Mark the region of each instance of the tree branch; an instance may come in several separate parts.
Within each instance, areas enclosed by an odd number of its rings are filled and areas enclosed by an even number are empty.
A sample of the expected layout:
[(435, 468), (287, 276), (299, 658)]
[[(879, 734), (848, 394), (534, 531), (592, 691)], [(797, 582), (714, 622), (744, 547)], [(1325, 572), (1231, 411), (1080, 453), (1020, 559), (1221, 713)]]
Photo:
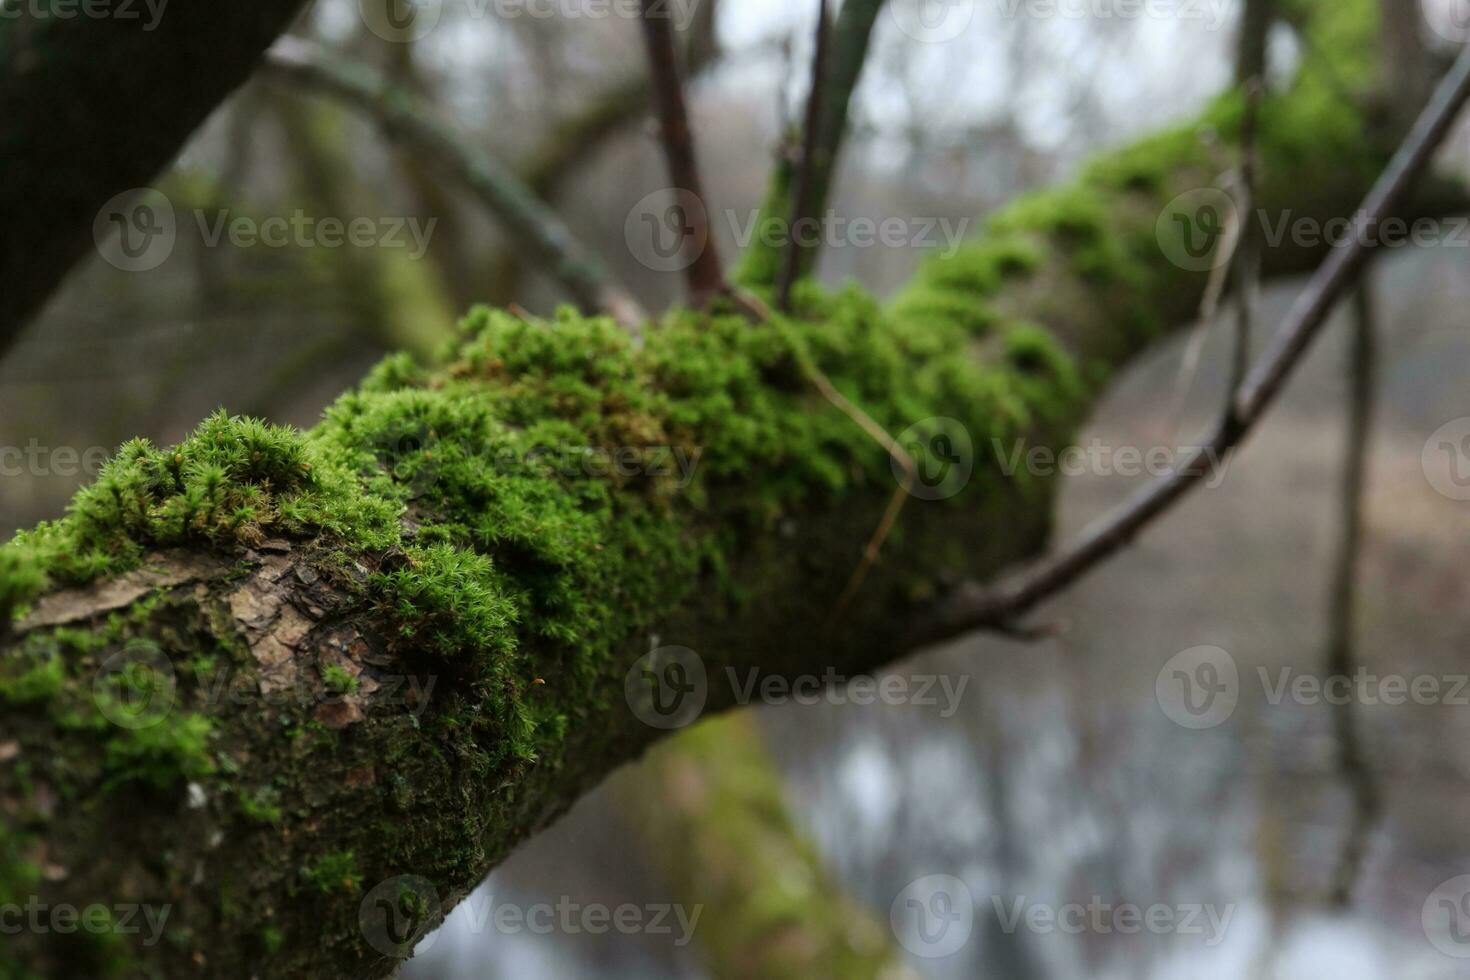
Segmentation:
[(802, 134), (801, 154), (795, 182), (784, 267), (776, 288), (775, 307), (782, 312), (789, 312), (791, 291), (801, 272), (805, 247), (800, 240), (801, 230), (809, 220), (820, 220), (820, 216), (813, 214), (815, 186), (819, 156), (824, 152), (822, 142), (824, 89), (827, 83), (827, 64), (831, 24), (826, 0), (819, 0), (815, 33), (810, 88)]
[(1470, 50), (1465, 51), (1439, 87), (1409, 136), (1354, 216), (1349, 244), (1337, 247), (1311, 280), (1258, 364), (1252, 370), (1214, 430), (1174, 473), (1145, 488), (1113, 513), (1095, 523), (1061, 551), (995, 589), (969, 585), (959, 590), (939, 615), (918, 630), (918, 642), (933, 642), (977, 629), (1013, 626), (1018, 618), (1067, 587), (1128, 544), (1139, 533), (1197, 486), (1208, 471), (1207, 461), (1220, 458), (1240, 444), (1266, 412), (1345, 291), (1352, 286), (1377, 241), (1376, 229), (1394, 212), (1426, 170), (1470, 94)]
[(5, 351), (71, 267), (93, 248), (93, 224), (103, 206), (115, 195), (148, 184), (172, 160), (198, 124), (255, 69), (262, 51), (293, 21), (303, 0), (275, 0), (223, 5), (207, 0), (173, 0), (153, 15), (152, 8), (133, 4), (134, 16), (47, 16), (24, 3), (0, 19), (0, 106), (4, 106), (0, 151), (6, 170), (0, 189), (0, 354)]
[[(813, 81), (812, 92), (820, 98), (812, 121), (814, 107), (808, 104), (808, 120), (803, 132), (808, 141), (802, 153), (803, 180), (809, 182), (807, 192), (796, 194), (807, 202), (800, 212), (792, 194), (791, 163), (784, 149), (779, 156), (761, 221), (787, 219), (789, 234), (801, 216), (820, 218), (828, 208), (833, 177), (847, 135), (851, 101), (867, 58), (872, 32), (886, 0), (844, 0), (831, 31), (829, 50), (820, 86)], [(795, 250), (799, 266), (793, 276), (782, 260), (790, 255), (787, 248), (778, 248), (773, 256), (760, 255), (768, 247), (757, 242), (742, 263), (747, 269), (759, 269), (755, 284), (776, 288), (785, 276), (793, 281), (811, 273), (816, 254), (812, 249)]]
[(692, 195), (700, 206), (686, 211), (689, 226), (683, 244), (686, 254), (693, 253), (686, 275), (692, 305), (701, 309), (725, 289), (724, 273), (717, 244), (708, 220), (709, 201), (705, 194), (688, 115), (672, 20), (664, 6), (656, 0), (643, 0), (641, 18), (648, 56), (654, 96), (657, 106), (663, 147), (671, 181), (676, 189)]
[[(834, 624), (821, 615), (843, 591), (896, 485), (886, 452), (802, 377), (801, 353), (886, 432), (934, 415), (956, 419), (981, 447), (1018, 440), (1060, 445), (1086, 418), (1108, 376), (1198, 306), (1202, 277), (1169, 261), (1154, 236), (1167, 201), (1231, 165), (1230, 126), (1210, 114), (1198, 123), (1105, 156), (1066, 185), (996, 214), (985, 238), (931, 263), (887, 306), (853, 291), (812, 298), (801, 318), (753, 324), (718, 310), (667, 318), (640, 349), (604, 320), (569, 317), (554, 330), (484, 309), (471, 319), (462, 349), (432, 373), (392, 357), (305, 434), (216, 415), (177, 448), (130, 444), (63, 517), (0, 549), (0, 610), (22, 609), (16, 635), (0, 648), (0, 694), (6, 726), (0, 773), (0, 892), (49, 903), (167, 906), (166, 936), (154, 944), (34, 932), (6, 938), (0, 957), (38, 975), (98, 975), (113, 957), (140, 975), (382, 976), (516, 845), (661, 734), (638, 714), (652, 674), (682, 708), (698, 690), (706, 715), (741, 703), (745, 678), (856, 677), (904, 654), (909, 624), (950, 581), (994, 574), (1040, 551), (1050, 524), (1053, 482), (1013, 478), (986, 460), (948, 501), (913, 501), (847, 615)], [(1349, 104), (1311, 133), (1292, 114), (1263, 121), (1262, 200), (1278, 203), (1311, 186), (1313, 214), (1346, 214), (1372, 179), (1360, 141), (1376, 130)], [(1300, 270), (1320, 252), (1281, 247), (1263, 256), (1267, 275)], [(626, 475), (627, 448), (664, 446), (661, 470)], [(658, 669), (678, 646), (696, 653), (704, 675)], [(394, 910), (405, 912), (401, 942), (381, 947)], [(680, 486), (673, 449), (698, 462)]]
[[(1340, 538), (1332, 573), (1328, 615), (1327, 676), (1351, 679), (1357, 664), (1354, 639), (1365, 517), (1365, 495), (1376, 394), (1376, 319), (1370, 269), (1365, 269), (1354, 293), (1354, 319), (1348, 376), (1347, 420), (1341, 489)], [(1329, 895), (1331, 908), (1349, 909), (1381, 810), (1381, 799), (1368, 759), (1354, 697), (1335, 704), (1332, 709), (1338, 768), (1353, 802)]]
[(268, 76), (318, 90), (344, 101), (369, 115), (392, 137), (410, 141), (457, 178), (491, 211), (548, 263), (548, 273), (561, 282), (586, 310), (609, 314), (626, 329), (636, 332), (647, 316), (628, 291), (614, 281), (599, 259), (575, 237), (558, 215), (530, 191), (510, 169), (459, 137), (450, 127), (435, 120), (429, 109), (366, 67), (336, 60), (317, 44), (296, 38), (284, 38), (270, 51), (263, 67)]

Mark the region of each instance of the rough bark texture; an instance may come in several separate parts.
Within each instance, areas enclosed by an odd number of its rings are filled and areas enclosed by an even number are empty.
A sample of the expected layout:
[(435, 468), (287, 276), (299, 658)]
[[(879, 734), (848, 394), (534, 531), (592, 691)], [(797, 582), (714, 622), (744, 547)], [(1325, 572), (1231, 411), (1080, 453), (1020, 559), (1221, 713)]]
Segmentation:
[[(59, 5), (23, 4), (0, 20), (0, 104), (5, 108), (0, 130), (0, 156), (5, 168), (0, 192), (0, 352), (5, 349), (78, 258), (92, 247), (92, 222), (105, 203), (116, 194), (145, 185), (174, 158), (188, 136), (225, 97), (251, 74), (260, 54), (302, 8), (303, 0), (264, 0), (242, 4), (221, 4), (204, 0), (171, 0), (155, 18), (145, 4), (115, 1), (75, 6), (64, 16)], [(36, 13), (39, 7), (55, 7), (56, 14)]]
[[(63, 519), (0, 549), (0, 603), (21, 615), (0, 655), (0, 902), (112, 907), (115, 928), (91, 931), (22, 930), (0, 950), (0, 975), (382, 976), (517, 844), (662, 733), (645, 721), (637, 660), (652, 648), (689, 647), (704, 668), (706, 713), (736, 704), (735, 676), (866, 673), (903, 655), (906, 624), (951, 580), (994, 572), (1042, 546), (1051, 510), (1048, 481), (1001, 472), (995, 446), (1061, 444), (1081, 421), (1110, 374), (1196, 305), (1205, 277), (1169, 261), (1155, 231), (1167, 203), (1227, 169), (1240, 104), (1222, 101), (1204, 119), (1096, 161), (1071, 186), (1027, 197), (996, 217), (979, 243), (926, 267), (887, 308), (852, 289), (834, 296), (800, 285), (793, 316), (754, 326), (732, 311), (671, 314), (635, 349), (611, 323), (567, 314), (550, 324), (480, 310), (453, 362), (427, 370), (393, 357), (305, 434), (216, 415), (173, 450), (130, 443)], [(1262, 117), (1263, 207), (1325, 218), (1353, 208), (1385, 154), (1375, 117), (1321, 92), (1309, 70), (1291, 98), (1268, 104)], [(891, 432), (936, 415), (955, 419), (973, 442), (974, 473), (950, 499), (911, 501), (857, 602), (836, 623), (827, 619), (895, 485), (885, 453), (811, 388), (801, 364), (809, 360)], [(688, 481), (643, 463), (613, 469), (601, 452), (653, 445), (700, 457)], [(130, 902), (169, 912), (160, 940), (151, 944), (117, 924)], [(1317, 256), (1289, 247), (1265, 251), (1267, 272), (1299, 271)], [(930, 474), (955, 447), (934, 437), (914, 446)], [(1333, 85), (1353, 60), (1335, 36)], [(667, 683), (685, 679), (665, 659), (650, 670)]]

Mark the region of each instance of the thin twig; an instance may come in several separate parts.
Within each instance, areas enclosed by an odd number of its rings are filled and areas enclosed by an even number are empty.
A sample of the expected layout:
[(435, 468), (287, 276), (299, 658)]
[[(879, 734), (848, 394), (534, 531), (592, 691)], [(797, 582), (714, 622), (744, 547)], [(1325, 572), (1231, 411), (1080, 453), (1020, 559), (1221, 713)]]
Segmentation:
[(782, 312), (789, 312), (792, 289), (801, 273), (805, 248), (800, 240), (800, 234), (807, 221), (816, 219), (811, 213), (816, 178), (817, 156), (821, 151), (821, 135), (823, 95), (827, 80), (827, 67), (831, 28), (827, 0), (819, 0), (810, 86), (804, 122), (801, 152), (790, 213), (785, 259), (775, 295), (775, 306)]
[[(810, 214), (818, 216), (826, 213), (836, 166), (849, 130), (851, 102), (866, 63), (876, 22), (887, 0), (844, 0), (832, 26), (819, 118), (816, 128), (817, 144), (812, 154), (813, 170)], [(799, 275), (808, 274), (815, 254), (812, 250), (804, 250)]]
[(1269, 35), (1275, 20), (1277, 0), (1246, 0), (1242, 12), (1236, 50), (1235, 77), (1237, 84), (1244, 86), (1252, 79), (1262, 78), (1266, 74)]
[(331, 95), (369, 115), (390, 137), (412, 142), (433, 161), (451, 172), (497, 217), (548, 263), (548, 269), (586, 309), (607, 313), (634, 335), (647, 317), (630, 292), (616, 282), (594, 253), (577, 239), (555, 211), (534, 195), (512, 170), (457, 135), (451, 126), (437, 120), (428, 108), (370, 68), (338, 60), (319, 45), (296, 37), (284, 37), (269, 51), (262, 68), (269, 75)]
[(829, 622), (839, 619), (859, 590), (880, 552), (883, 544), (897, 521), (917, 479), (917, 464), (909, 453), (880, 425), (865, 411), (841, 394), (822, 370), (805, 358), (801, 358), (803, 370), (824, 397), (853, 421), (885, 449), (888, 455), (904, 472), (899, 487), (891, 497), (883, 515), (865, 547), (862, 556), (847, 585), (829, 615)]
[(1227, 285), (1233, 279), (1236, 304), (1236, 330), (1230, 377), (1225, 398), (1232, 399), (1247, 373), (1254, 304), (1260, 276), (1260, 258), (1253, 226), (1256, 192), (1256, 145), (1262, 88), (1259, 78), (1246, 81), (1243, 87), (1245, 106), (1242, 120), (1238, 167), (1229, 176), (1226, 187), (1234, 193), (1237, 206), (1228, 216), (1192, 331), (1176, 378), (1172, 409), (1162, 417), (1182, 424), (1185, 405), (1196, 376), (1205, 343), (1219, 317), (1219, 306)]
[(1252, 217), (1256, 208), (1259, 163), (1257, 146), (1260, 110), (1264, 95), (1264, 81), (1259, 77), (1246, 82), (1244, 89), (1245, 101), (1241, 132), (1239, 183), (1243, 210), (1242, 226), (1234, 268), (1236, 315), (1236, 333), (1227, 398), (1233, 399), (1248, 374), (1256, 305), (1259, 297), (1262, 267), (1260, 243)]
[(1221, 458), (1241, 443), (1271, 406), (1344, 293), (1355, 284), (1379, 237), (1372, 231), (1394, 212), (1428, 167), (1470, 94), (1470, 51), (1464, 50), (1355, 216), (1351, 240), (1333, 250), (1295, 303), (1285, 322), (1201, 446), (1190, 453), (1177, 470), (1141, 490), (1113, 512), (1083, 531), (1074, 543), (997, 587), (965, 586), (915, 630), (915, 643), (935, 642), (970, 630), (1008, 625), (1078, 579), (1133, 540), (1137, 534), (1196, 487), (1208, 471), (1208, 461)]
[[(1243, 225), (1248, 223), (1248, 217), (1242, 218), (1243, 211), (1237, 207), (1228, 214), (1224, 230), (1217, 244), (1218, 253), (1212, 259), (1213, 263), (1175, 381), (1171, 408), (1163, 415), (1163, 419), (1182, 423), (1182, 417), (1188, 394), (1194, 383), (1205, 344), (1218, 317), (1219, 306), (1229, 280), (1232, 266), (1236, 260)], [(1239, 172), (1231, 172), (1226, 186), (1239, 187)]]
[[(1365, 523), (1365, 494), (1376, 385), (1376, 328), (1370, 269), (1364, 271), (1355, 294), (1355, 324), (1350, 359), (1347, 426), (1342, 488), (1341, 535), (1333, 575), (1330, 598), (1327, 675), (1351, 679), (1356, 664), (1354, 630)], [(1352, 808), (1329, 897), (1329, 904), (1336, 909), (1350, 908), (1381, 809), (1379, 792), (1368, 762), (1358, 713), (1351, 697), (1334, 705), (1333, 722), (1339, 772), (1352, 796)]]
[(708, 221), (708, 201), (705, 196), (690, 125), (678, 59), (674, 28), (669, 7), (658, 0), (642, 0), (642, 22), (650, 68), (653, 95), (657, 105), (662, 142), (670, 178), (676, 189), (692, 195), (701, 206), (689, 209), (685, 216), (688, 223), (684, 247), (692, 260), (686, 271), (690, 300), (697, 309), (705, 306), (724, 289), (724, 273), (717, 246)]

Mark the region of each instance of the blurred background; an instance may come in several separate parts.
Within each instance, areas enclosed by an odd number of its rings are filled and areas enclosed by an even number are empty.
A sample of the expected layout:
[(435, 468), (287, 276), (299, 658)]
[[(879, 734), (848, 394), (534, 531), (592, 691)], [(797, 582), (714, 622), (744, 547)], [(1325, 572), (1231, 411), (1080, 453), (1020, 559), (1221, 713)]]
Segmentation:
[[(815, 975), (1032, 978), (1442, 978), (1470, 976), (1470, 934), (1448, 953), (1423, 922), (1436, 887), (1470, 872), (1470, 689), (1431, 705), (1364, 704), (1357, 717), (1379, 806), (1363, 828), (1336, 760), (1332, 706), (1270, 696), (1280, 674), (1321, 676), (1331, 625), (1329, 594), (1340, 537), (1350, 323), (1339, 323), (1315, 350), (1285, 399), (1221, 482), (1170, 514), (1120, 559), (1041, 612), (1065, 631), (1028, 646), (982, 637), (916, 656), (894, 671), (947, 679), (958, 698), (935, 705), (764, 705), (715, 734), (680, 735), (648, 762), (623, 771), (500, 868), (402, 970), (406, 978), (754, 976), (757, 946), (803, 950), (829, 966)], [(157, 185), (179, 215), (177, 246), (165, 265), (143, 278), (94, 257), (81, 266), (0, 366), (0, 446), (27, 448), (27, 463), (0, 476), (0, 517), (6, 532), (58, 515), (105, 452), (133, 435), (173, 443), (216, 407), (304, 426), (389, 350), (435, 351), (473, 301), (548, 312), (567, 298), (472, 196), (349, 107), (262, 77), (221, 108)], [(893, 0), (876, 32), (832, 206), (841, 217), (927, 216), (969, 228), (1018, 192), (1065, 177), (1087, 156), (1194, 113), (1231, 83), (1239, 3), (1052, 4), (1038, 17), (1026, 3)], [(676, 301), (682, 277), (648, 267), (625, 233), (645, 197), (665, 186), (638, 25), (615, 4), (443, 2), (431, 30), (409, 41), (385, 38), (354, 0), (319, 0), (298, 30), (427, 100), (461, 137), (519, 172), (650, 310)], [(1375, 674), (1452, 680), (1466, 671), (1469, 504), (1437, 491), (1424, 454), (1432, 432), (1469, 415), (1466, 240), (1393, 251), (1375, 263), (1378, 409), (1372, 422), (1359, 596), (1352, 618), (1358, 659)], [(816, 3), (770, 0), (670, 0), (682, 17), (693, 119), (721, 251), (734, 259), (786, 130), (803, 111)], [(1182, 385), (1183, 335), (1153, 351), (1112, 392), (1080, 441), (1140, 447), (1187, 445), (1223, 398), (1229, 342), (1220, 330)], [(759, 924), (726, 939), (712, 918), (672, 932), (497, 929), (493, 907), (703, 905), (708, 888), (751, 890)], [(220, 215), (291, 216), (435, 220), (425, 248), (238, 247), (208, 240)], [(1188, 728), (1158, 690), (1172, 657), (1201, 646), (1220, 649), (1240, 675), (1235, 709), (1210, 727)], [(820, 278), (891, 293), (943, 237), (922, 246), (824, 248)], [(1013, 911), (1094, 904), (1197, 912), (1199, 930), (1038, 927)], [(1059, 532), (1076, 530), (1140, 482), (1093, 472), (1064, 482)], [(971, 912), (961, 943), (936, 946), (905, 919), (911, 898), (936, 915), (934, 876)], [(1367, 849), (1349, 906), (1329, 895), (1342, 851), (1361, 831)], [(1270, 284), (1258, 320), (1262, 336), (1278, 321), (1299, 283)], [(1271, 73), (1288, 77), (1299, 53), (1287, 31), (1272, 33)], [(721, 834), (743, 807), (764, 808), (763, 833)], [(1461, 133), (1444, 165), (1470, 177), (1470, 143)]]

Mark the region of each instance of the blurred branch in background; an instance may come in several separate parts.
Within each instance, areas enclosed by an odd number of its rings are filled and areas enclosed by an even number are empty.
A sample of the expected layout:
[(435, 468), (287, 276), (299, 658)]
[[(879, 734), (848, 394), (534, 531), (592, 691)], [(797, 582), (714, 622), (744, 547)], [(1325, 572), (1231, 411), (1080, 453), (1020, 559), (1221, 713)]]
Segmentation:
[(1433, 89), (1438, 59), (1431, 55), (1424, 37), (1425, 23), (1421, 0), (1379, 0), (1384, 89), (1396, 111), (1409, 110), (1422, 103)]
[[(590, 102), (564, 119), (553, 122), (517, 169), (534, 194), (554, 204), (573, 176), (590, 163), (613, 140), (650, 116), (654, 96), (652, 79), (646, 69), (642, 68), (631, 76), (593, 93)], [(717, 15), (720, 6), (717, 0), (703, 0), (696, 7), (694, 19), (687, 32), (684, 58), (686, 82), (692, 82), (721, 63), (726, 55), (718, 40)], [(524, 258), (513, 249), (506, 249), (494, 258), (492, 293), (476, 295), (475, 300), (507, 301), (514, 296), (517, 283), (524, 271)]]
[(792, 284), (813, 270), (817, 251), (794, 243), (800, 221), (821, 220), (830, 200), (834, 172), (848, 133), (853, 95), (868, 57), (873, 28), (886, 0), (845, 0), (829, 33), (825, 28), (818, 30), (819, 48), (825, 53), (813, 70), (804, 129), (799, 134), (784, 133), (760, 219), (761, 223), (785, 223), (785, 231), (792, 242), (784, 247), (772, 247), (762, 233), (743, 258), (739, 278), (748, 284), (776, 289), (777, 306), (785, 307)]
[(815, 225), (814, 231), (821, 227), (814, 200), (817, 161), (824, 151), (821, 146), (822, 112), (824, 90), (826, 86), (831, 26), (831, 21), (826, 0), (818, 0), (810, 85), (800, 143), (800, 155), (790, 207), (791, 219), (787, 233), (786, 254), (774, 298), (776, 308), (782, 312), (790, 312), (791, 291), (802, 270), (805, 248), (801, 237), (810, 223)]
[(725, 288), (723, 267), (708, 219), (710, 201), (705, 192), (687, 109), (674, 28), (670, 10), (657, 0), (643, 0), (641, 21), (648, 58), (652, 90), (659, 118), (661, 141), (673, 189), (693, 196), (695, 207), (677, 204), (671, 212), (682, 222), (682, 243), (686, 256), (693, 252), (686, 273), (691, 306), (702, 308)]
[(1268, 42), (1270, 33), (1276, 18), (1276, 0), (1245, 0), (1236, 45), (1235, 79), (1237, 84), (1243, 86), (1254, 80), (1264, 79), (1267, 70)]
[[(568, 178), (610, 139), (647, 116), (654, 98), (653, 79), (647, 71), (640, 71), (635, 76), (611, 84), (594, 94), (590, 103), (564, 120), (555, 122), (519, 168), (526, 182), (538, 196), (551, 201)], [(684, 68), (685, 82), (691, 82), (721, 61), (723, 54), (716, 28), (717, 0), (700, 0), (685, 41)]]
[[(495, 298), (484, 281), (483, 264), (478, 261), (473, 242), (453, 188), (437, 178), (434, 162), (414, 146), (394, 145), (394, 156), (398, 172), (403, 175), (421, 216), (436, 221), (435, 233), (428, 238), (427, 247), (453, 315), (461, 315), (477, 302), (485, 302)], [(392, 84), (428, 105), (436, 104), (430, 86), (422, 75), (415, 42), (405, 39), (397, 43), (387, 42), (388, 63), (386, 73)], [(546, 197), (533, 189), (537, 196)]]
[[(1328, 677), (1341, 677), (1350, 688), (1358, 665), (1355, 641), (1364, 534), (1366, 488), (1377, 392), (1377, 324), (1371, 266), (1362, 273), (1353, 297), (1353, 331), (1347, 375), (1345, 442), (1341, 483), (1338, 549), (1332, 573), (1329, 599), (1326, 668)], [(1359, 710), (1354, 698), (1344, 698), (1333, 705), (1333, 722), (1339, 770), (1352, 803), (1328, 899), (1330, 907), (1341, 910), (1350, 908), (1383, 806), (1366, 751)]]
[(916, 977), (904, 964), (888, 929), (843, 890), (822, 865), (819, 854), (789, 815), (779, 776), (767, 754), (751, 711), (708, 720), (653, 748), (623, 796), (651, 861), (671, 883), (683, 904), (703, 906), (699, 938), (711, 976), (723, 980), (802, 980), (809, 977), (839, 977), (845, 980), (903, 980)]
[(548, 270), (587, 311), (606, 313), (627, 329), (635, 332), (647, 315), (624, 287), (614, 281), (602, 262), (576, 238), (551, 208), (537, 198), (512, 170), (458, 136), (451, 128), (435, 120), (429, 109), (367, 67), (343, 62), (319, 45), (297, 38), (283, 38), (268, 56), (262, 70), (273, 77), (316, 89), (342, 100), (369, 114), (391, 138), (409, 140), (464, 185), (550, 266)]

